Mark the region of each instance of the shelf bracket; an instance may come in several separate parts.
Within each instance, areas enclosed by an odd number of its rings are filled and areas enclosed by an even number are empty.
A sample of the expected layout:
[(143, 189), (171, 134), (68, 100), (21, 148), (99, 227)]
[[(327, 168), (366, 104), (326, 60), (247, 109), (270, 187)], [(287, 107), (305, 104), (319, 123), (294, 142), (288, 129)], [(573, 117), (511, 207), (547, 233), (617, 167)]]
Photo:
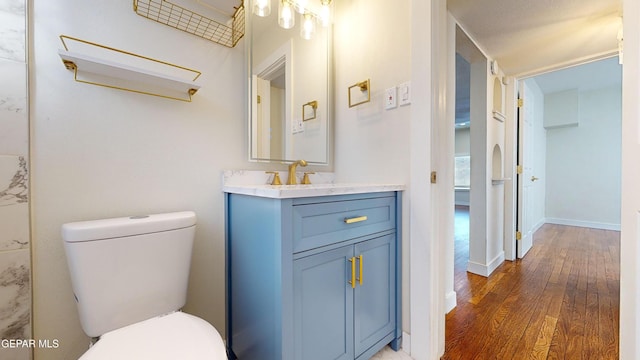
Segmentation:
[[(195, 81), (202, 72), (159, 60), (84, 40), (64, 35), (59, 35), (65, 50), (59, 50), (59, 54), (66, 69), (74, 71), (74, 80), (78, 82), (137, 93), (187, 102), (191, 102), (193, 96), (200, 87)], [(84, 47), (85, 52), (71, 52), (66, 41), (73, 42), (79, 47)], [(181, 76), (168, 75), (169, 71)], [(83, 73), (82, 78), (78, 73)], [(122, 61), (127, 59), (129, 63)], [(135, 61), (136, 65), (130, 65)]]

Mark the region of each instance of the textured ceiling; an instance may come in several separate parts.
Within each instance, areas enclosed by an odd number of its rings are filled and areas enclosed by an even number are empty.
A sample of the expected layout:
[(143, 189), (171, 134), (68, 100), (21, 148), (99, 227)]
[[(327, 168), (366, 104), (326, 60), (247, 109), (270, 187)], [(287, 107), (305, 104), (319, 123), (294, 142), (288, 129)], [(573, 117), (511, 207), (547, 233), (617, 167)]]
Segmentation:
[(528, 75), (585, 61), (613, 55), (617, 50), (617, 36), (621, 23), (622, 5), (620, 0), (448, 0), (449, 10), (469, 36), (492, 58), (497, 60), (500, 67), (507, 75)]

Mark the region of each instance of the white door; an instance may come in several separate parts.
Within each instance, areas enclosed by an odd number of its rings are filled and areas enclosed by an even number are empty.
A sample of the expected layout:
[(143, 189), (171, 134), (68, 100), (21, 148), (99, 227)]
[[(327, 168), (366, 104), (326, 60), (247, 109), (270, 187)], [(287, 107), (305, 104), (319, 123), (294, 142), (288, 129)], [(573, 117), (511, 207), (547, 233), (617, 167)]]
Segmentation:
[(532, 209), (534, 188), (532, 183), (538, 179), (534, 176), (533, 145), (534, 145), (533, 114), (534, 105), (533, 101), (533, 97), (527, 96), (529, 89), (524, 81), (520, 81), (519, 88), (519, 99), (522, 99), (521, 106), (518, 107), (518, 164), (520, 169), (517, 181), (518, 190), (517, 223), (517, 229), (521, 238), (516, 241), (517, 257), (522, 259), (532, 246), (533, 232), (533, 213)]

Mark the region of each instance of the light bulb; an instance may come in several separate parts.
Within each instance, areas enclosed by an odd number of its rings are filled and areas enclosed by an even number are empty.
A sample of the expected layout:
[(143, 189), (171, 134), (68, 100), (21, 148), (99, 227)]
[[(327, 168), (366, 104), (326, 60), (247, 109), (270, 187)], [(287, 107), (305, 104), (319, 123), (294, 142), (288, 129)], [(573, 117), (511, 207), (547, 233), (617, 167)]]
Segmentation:
[(322, 0), (322, 5), (320, 11), (319, 18), (320, 22), (323, 27), (327, 27), (330, 23), (330, 10), (329, 5), (330, 1), (326, 0)]
[(306, 13), (301, 16), (302, 18), (302, 23), (300, 35), (303, 38), (307, 40), (311, 39), (313, 35), (315, 32), (315, 19), (310, 13)]
[(263, 17), (265, 17), (269, 15), (271, 11), (271, 1), (269, 0), (254, 0), (253, 13), (258, 16)]
[(278, 22), (281, 27), (285, 29), (290, 29), (295, 26), (295, 16), (293, 7), (291, 3), (287, 0), (280, 0), (278, 11)]

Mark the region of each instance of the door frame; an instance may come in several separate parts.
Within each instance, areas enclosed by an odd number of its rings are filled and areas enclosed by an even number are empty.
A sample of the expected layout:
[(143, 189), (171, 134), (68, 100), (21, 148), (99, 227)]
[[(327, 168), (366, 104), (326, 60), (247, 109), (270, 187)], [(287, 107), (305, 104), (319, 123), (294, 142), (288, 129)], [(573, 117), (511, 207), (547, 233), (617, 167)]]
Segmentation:
[[(438, 153), (437, 149), (425, 145), (424, 139), (431, 139), (431, 128), (424, 124), (441, 118), (447, 112), (437, 105), (439, 99), (446, 99), (447, 91), (445, 86), (434, 78), (438, 69), (443, 70), (447, 68), (438, 57), (446, 56), (447, 48), (446, 26), (447, 21), (446, 0), (434, 0), (429, 3), (419, 0), (411, 0), (412, 52), (412, 82), (415, 99), (422, 99), (426, 101), (414, 101), (411, 112), (411, 173), (409, 191), (410, 215), (409, 240), (411, 248), (410, 257), (410, 317), (410, 336), (405, 346), (416, 360), (438, 359), (444, 352), (444, 311), (445, 293), (442, 278), (446, 271), (445, 252), (430, 226), (438, 220), (430, 207), (419, 204), (430, 204), (433, 199), (430, 188), (424, 185), (431, 167), (431, 153)], [(640, 306), (635, 296), (640, 289), (640, 265), (636, 260), (640, 255), (640, 190), (635, 187), (640, 181), (640, 169), (623, 166), (623, 192), (628, 199), (623, 198), (622, 209), (621, 256), (620, 358), (634, 359), (640, 352)], [(640, 96), (640, 4), (635, 0), (623, 0), (625, 44), (625, 65), (623, 71), (623, 130), (629, 130), (623, 137), (622, 160), (640, 156), (640, 129), (638, 117), (640, 110), (637, 100)], [(515, 222), (508, 220), (514, 218), (514, 198), (510, 198), (505, 185), (505, 228), (515, 229)], [(512, 100), (514, 82), (512, 77), (507, 86), (507, 116), (512, 109), (508, 103)], [(514, 153), (506, 154), (505, 160), (513, 159)], [(505, 173), (508, 167), (513, 161), (505, 161)], [(514, 149), (511, 142), (505, 149)], [(508, 127), (507, 132), (512, 134), (514, 129)], [(434, 200), (433, 208), (437, 208), (438, 202)], [(419, 339), (411, 343), (410, 338)], [(528, 74), (522, 74), (516, 77), (524, 77)]]

